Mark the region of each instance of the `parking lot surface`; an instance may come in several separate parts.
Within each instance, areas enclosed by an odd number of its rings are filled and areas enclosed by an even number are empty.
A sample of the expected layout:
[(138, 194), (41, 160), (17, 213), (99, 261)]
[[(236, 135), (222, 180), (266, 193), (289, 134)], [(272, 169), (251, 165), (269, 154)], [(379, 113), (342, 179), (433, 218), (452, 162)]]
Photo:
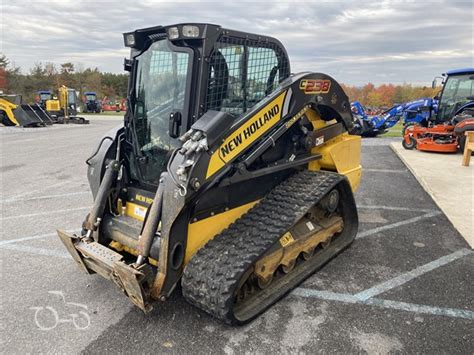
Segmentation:
[(185, 302), (178, 289), (167, 302), (156, 305), (152, 313), (146, 316), (138, 309), (131, 306), (127, 298), (111, 283), (98, 277), (81, 274), (55, 234), (55, 228), (77, 231), (92, 201), (87, 184), (85, 159), (89, 156), (102, 134), (119, 123), (116, 119), (92, 119), (88, 126), (58, 126), (36, 129), (0, 128), (1, 152), (0, 174), (2, 187), (0, 224), (2, 236), (0, 241), (2, 289), (2, 346), (4, 353), (45, 352), (76, 353), (236, 353), (345, 353), (349, 352), (378, 353), (400, 352), (413, 353), (472, 353), (474, 348), (474, 256), (470, 248), (404, 165), (389, 148), (390, 139), (368, 139), (363, 141), (362, 162), (364, 169), (362, 183), (356, 194), (360, 221), (359, 235), (353, 245), (308, 279), (290, 294), (249, 325), (235, 328), (223, 325)]

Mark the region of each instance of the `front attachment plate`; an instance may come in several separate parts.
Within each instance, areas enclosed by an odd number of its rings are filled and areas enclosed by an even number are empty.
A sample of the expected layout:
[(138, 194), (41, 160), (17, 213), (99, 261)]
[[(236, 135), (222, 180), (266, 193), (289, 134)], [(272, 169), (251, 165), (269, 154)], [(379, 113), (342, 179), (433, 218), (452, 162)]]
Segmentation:
[(92, 241), (85, 241), (83, 238), (58, 230), (58, 235), (66, 248), (82, 270), (89, 274), (97, 273), (103, 277), (114, 281), (130, 299), (132, 302), (146, 313), (153, 309), (148, 302), (149, 297), (144, 288), (148, 289), (149, 284), (153, 277), (153, 273), (149, 265), (143, 265), (137, 269), (125, 263), (122, 255), (103, 245)]

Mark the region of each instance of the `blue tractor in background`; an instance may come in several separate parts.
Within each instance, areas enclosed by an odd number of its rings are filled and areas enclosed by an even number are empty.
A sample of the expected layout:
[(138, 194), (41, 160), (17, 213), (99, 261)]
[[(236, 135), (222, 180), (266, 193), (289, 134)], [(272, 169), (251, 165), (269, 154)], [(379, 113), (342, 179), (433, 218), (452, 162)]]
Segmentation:
[(86, 92), (84, 93), (83, 106), (83, 112), (86, 113), (101, 113), (102, 109), (102, 107), (101, 103), (97, 98), (97, 93), (95, 92)]
[(46, 102), (49, 100), (53, 100), (53, 94), (52, 90), (40, 90), (37, 92), (37, 96), (36, 101), (45, 111), (46, 109)]
[(354, 122), (354, 127), (352, 133), (353, 134), (359, 135), (364, 137), (375, 136), (374, 127), (362, 104), (358, 101), (353, 101), (355, 102), (351, 102), (351, 109), (353, 116)]
[(403, 118), (404, 126), (403, 131), (405, 131), (406, 127), (412, 125), (419, 125), (425, 127), (429, 126), (429, 121), (431, 116), (436, 114), (438, 109), (438, 98), (424, 98), (418, 100), (412, 101), (404, 104), (403, 114)]
[[(379, 115), (369, 116), (360, 102), (355, 101), (351, 103), (351, 108), (354, 118), (354, 124), (355, 128), (354, 133), (365, 137), (373, 137), (385, 133), (402, 119), (404, 123), (404, 128), (410, 125), (419, 124), (417, 125), (428, 126), (428, 121), (432, 113), (437, 111), (438, 103), (437, 99), (424, 98), (402, 104), (398, 104), (385, 111)], [(431, 112), (425, 109), (429, 106)]]

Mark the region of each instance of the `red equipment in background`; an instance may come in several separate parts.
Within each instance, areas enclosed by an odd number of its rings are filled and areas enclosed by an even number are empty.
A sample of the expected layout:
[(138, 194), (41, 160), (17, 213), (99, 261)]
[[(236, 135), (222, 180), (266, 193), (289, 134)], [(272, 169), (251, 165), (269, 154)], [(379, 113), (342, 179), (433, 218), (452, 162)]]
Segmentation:
[(457, 151), (458, 147), (458, 140), (454, 132), (454, 125), (448, 124), (438, 124), (430, 127), (425, 127), (417, 125), (407, 126), (402, 144), (405, 149), (412, 149), (416, 147), (417, 150), (449, 153), (453, 153)]
[[(424, 127), (420, 125), (407, 126), (404, 132), (402, 144), (405, 149), (415, 149), (425, 151), (447, 153), (453, 153), (457, 152), (458, 148), (464, 149), (465, 137), (465, 131), (474, 131), (474, 68), (464, 68), (462, 69), (452, 70), (442, 75), (445, 77), (436, 115), (432, 115), (433, 109), (431, 106), (422, 107), (418, 110), (429, 111), (428, 127)], [(432, 86), (436, 88), (436, 77)]]
[(126, 111), (126, 100), (124, 99), (120, 100), (122, 101), (116, 100), (111, 100), (106, 97), (105, 96), (101, 103), (102, 107), (102, 111), (113, 111), (117, 112)]

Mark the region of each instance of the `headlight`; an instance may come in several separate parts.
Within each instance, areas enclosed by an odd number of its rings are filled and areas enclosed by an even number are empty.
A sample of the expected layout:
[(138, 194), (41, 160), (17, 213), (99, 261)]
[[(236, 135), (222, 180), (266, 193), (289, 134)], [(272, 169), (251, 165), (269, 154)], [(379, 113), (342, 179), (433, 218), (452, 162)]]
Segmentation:
[(136, 40), (135, 42), (135, 37), (134, 33), (128, 33), (124, 34), (124, 43), (126, 47), (131, 47), (135, 46)]
[(177, 39), (179, 36), (179, 31), (177, 27), (172, 27), (168, 29), (168, 35), (169, 39)]
[(199, 27), (195, 26), (188, 25), (184, 25), (182, 29), (183, 35), (183, 36), (188, 37), (195, 38), (199, 37)]

